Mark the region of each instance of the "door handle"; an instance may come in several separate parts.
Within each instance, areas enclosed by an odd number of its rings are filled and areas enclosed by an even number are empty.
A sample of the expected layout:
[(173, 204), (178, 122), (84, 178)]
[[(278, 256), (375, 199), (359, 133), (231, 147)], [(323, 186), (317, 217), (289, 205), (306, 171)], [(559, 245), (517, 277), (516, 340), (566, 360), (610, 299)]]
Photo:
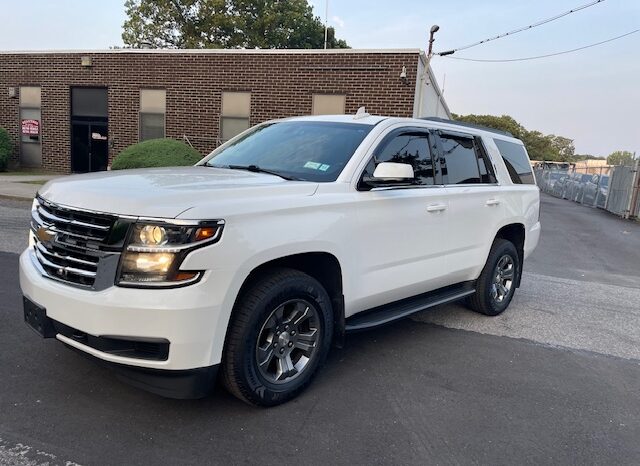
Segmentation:
[(488, 206), (493, 206), (501, 204), (499, 199), (488, 199), (485, 204)]
[(442, 204), (432, 204), (428, 206), (427, 207), (427, 212), (437, 212), (446, 210), (447, 206), (448, 205)]

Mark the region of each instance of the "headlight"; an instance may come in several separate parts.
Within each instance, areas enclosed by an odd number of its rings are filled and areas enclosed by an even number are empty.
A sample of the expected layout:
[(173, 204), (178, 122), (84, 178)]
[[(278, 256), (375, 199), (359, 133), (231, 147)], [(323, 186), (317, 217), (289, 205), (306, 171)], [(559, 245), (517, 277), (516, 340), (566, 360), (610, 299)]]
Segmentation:
[(139, 222), (132, 225), (121, 259), (117, 282), (121, 286), (171, 287), (189, 284), (201, 279), (202, 271), (186, 271), (180, 270), (180, 266), (189, 252), (199, 247), (216, 242), (221, 237), (224, 221), (212, 221), (195, 223)]

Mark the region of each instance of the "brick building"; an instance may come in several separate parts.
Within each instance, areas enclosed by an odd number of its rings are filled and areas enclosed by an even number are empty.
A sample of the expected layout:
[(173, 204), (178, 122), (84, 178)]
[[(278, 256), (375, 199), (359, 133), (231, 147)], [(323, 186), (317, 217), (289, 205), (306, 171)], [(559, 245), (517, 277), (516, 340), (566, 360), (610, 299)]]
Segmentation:
[(297, 115), (331, 113), (353, 113), (362, 105), (371, 113), (395, 116), (451, 116), (430, 69), (425, 73), (425, 54), (419, 50), (153, 50), (125, 49), (121, 50), (76, 52), (0, 52), (0, 126), (8, 130), (16, 144), (11, 163), (26, 166), (38, 166), (62, 172), (81, 172), (105, 169), (110, 160), (125, 147), (141, 140), (164, 136), (186, 140), (204, 154), (251, 125), (270, 119)]

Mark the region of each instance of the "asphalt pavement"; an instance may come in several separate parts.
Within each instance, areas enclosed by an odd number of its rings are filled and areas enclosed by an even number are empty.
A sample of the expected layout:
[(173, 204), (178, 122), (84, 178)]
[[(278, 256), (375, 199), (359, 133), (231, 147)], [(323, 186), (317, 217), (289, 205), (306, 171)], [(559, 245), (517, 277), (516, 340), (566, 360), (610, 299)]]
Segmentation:
[(351, 464), (638, 464), (640, 453), (640, 316), (640, 224), (614, 218), (605, 212), (544, 196), (542, 210), (543, 232), (540, 246), (525, 266), (524, 282), (509, 310), (495, 319), (477, 315), (457, 305), (444, 306), (385, 327), (349, 336), (345, 348), (333, 350), (325, 367), (303, 396), (278, 408), (255, 409), (235, 399), (221, 389), (207, 399), (192, 401), (167, 400), (120, 383), (111, 373), (54, 341), (40, 339), (22, 323), (21, 298), (16, 274), (17, 255), (26, 237), (29, 204), (0, 202), (0, 251), (0, 300), (0, 464)]

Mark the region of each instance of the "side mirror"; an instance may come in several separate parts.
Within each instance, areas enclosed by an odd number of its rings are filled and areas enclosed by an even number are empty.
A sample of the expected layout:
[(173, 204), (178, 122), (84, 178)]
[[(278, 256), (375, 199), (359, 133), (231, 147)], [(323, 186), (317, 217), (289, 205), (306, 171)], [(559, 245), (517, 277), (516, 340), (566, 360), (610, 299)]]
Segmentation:
[(412, 183), (415, 177), (412, 165), (403, 163), (386, 162), (382, 162), (377, 165), (370, 181), (376, 184), (383, 184)]

